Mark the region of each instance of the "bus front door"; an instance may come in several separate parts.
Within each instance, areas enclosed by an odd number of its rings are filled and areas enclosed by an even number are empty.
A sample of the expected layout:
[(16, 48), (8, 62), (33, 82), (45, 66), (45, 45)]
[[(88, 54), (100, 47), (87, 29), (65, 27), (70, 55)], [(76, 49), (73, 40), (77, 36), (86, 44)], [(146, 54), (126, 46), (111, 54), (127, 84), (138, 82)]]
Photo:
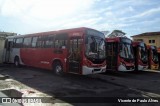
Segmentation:
[(107, 55), (106, 53), (107, 57), (107, 70), (116, 70), (117, 66), (117, 62), (118, 52), (118, 44), (116, 43), (107, 43), (106, 50)]
[(82, 45), (81, 47), (82, 43), (82, 39), (79, 37), (71, 37), (69, 41), (69, 49), (68, 64), (68, 72), (73, 73), (80, 74), (80, 71), (82, 68), (81, 62), (82, 58), (81, 60), (82, 53), (81, 55), (82, 51), (81, 53)]
[(13, 39), (9, 39), (5, 41), (5, 50), (3, 56), (4, 54), (4, 62), (8, 62), (7, 63), (11, 62), (11, 55), (13, 43)]

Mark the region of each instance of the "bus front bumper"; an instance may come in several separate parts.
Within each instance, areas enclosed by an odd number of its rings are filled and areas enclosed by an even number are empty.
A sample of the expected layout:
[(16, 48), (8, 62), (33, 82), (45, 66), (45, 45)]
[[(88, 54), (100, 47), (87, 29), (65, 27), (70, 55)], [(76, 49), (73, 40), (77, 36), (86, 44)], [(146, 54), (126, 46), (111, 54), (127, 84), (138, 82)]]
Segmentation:
[(94, 68), (92, 67), (83, 66), (82, 69), (82, 75), (94, 74), (98, 73), (102, 73), (106, 72), (106, 66), (102, 67), (95, 68), (94, 66)]
[(156, 70), (159, 68), (159, 65), (157, 64), (153, 65), (151, 65), (151, 69)]
[(145, 70), (149, 67), (147, 66), (138, 65), (138, 70)]
[(119, 65), (118, 70), (119, 71), (134, 71), (134, 66), (127, 66), (127, 67), (123, 65)]

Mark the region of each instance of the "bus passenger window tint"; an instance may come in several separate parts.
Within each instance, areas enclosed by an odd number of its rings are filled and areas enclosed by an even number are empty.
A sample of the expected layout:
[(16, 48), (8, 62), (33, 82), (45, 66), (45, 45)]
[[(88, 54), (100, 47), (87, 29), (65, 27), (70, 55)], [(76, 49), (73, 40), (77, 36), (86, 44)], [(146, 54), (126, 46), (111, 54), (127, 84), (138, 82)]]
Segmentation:
[(27, 48), (29, 48), (31, 44), (31, 37), (27, 37), (29, 38), (24, 38), (23, 46)]
[(54, 41), (53, 42), (54, 38), (53, 36), (47, 36), (45, 40), (45, 48), (48, 48), (53, 47)]
[(66, 41), (64, 40), (56, 40), (55, 43), (55, 48), (66, 48)]
[(22, 47), (23, 39), (24, 38), (17, 38), (15, 44), (15, 48), (21, 48)]
[(55, 42), (55, 48), (59, 48), (59, 41), (57, 39)]
[(36, 46), (36, 45), (38, 37), (34, 37), (32, 39), (32, 43), (31, 45), (34, 49)]
[(44, 41), (43, 37), (39, 37), (37, 41), (37, 46), (38, 48), (42, 48), (44, 45)]
[(61, 48), (59, 49), (66, 48), (66, 42), (67, 44), (66, 38), (67, 40), (67, 34), (59, 34), (55, 36), (55, 40), (54, 45), (55, 48)]

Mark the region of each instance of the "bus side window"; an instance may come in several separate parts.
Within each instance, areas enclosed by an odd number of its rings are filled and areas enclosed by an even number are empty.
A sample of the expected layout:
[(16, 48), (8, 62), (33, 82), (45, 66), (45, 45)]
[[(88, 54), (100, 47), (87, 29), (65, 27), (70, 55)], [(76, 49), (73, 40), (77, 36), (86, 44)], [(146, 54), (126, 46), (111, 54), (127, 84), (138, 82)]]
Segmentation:
[(40, 48), (42, 47), (42, 37), (40, 35), (37, 40), (37, 47)]
[(39, 48), (41, 44), (40, 41), (40, 35), (37, 39), (36, 47)]
[(60, 48), (65, 49), (66, 47), (66, 40), (61, 40), (60, 43), (61, 41)]
[(23, 38), (17, 38), (15, 42), (15, 46), (13, 47), (17, 48), (21, 48), (23, 44)]
[(54, 36), (52, 35), (48, 36), (47, 36), (45, 40), (45, 48), (49, 48), (53, 47), (54, 42), (53, 39), (54, 41)]
[(43, 36), (41, 38), (41, 48), (44, 48), (45, 46), (45, 42), (46, 38), (47, 37)]
[(31, 45), (31, 37), (26, 37), (25, 39), (24, 37), (23, 47), (25, 48), (29, 48)]
[(32, 40), (31, 47), (34, 48), (36, 47), (36, 45), (38, 37), (33, 37)]
[(59, 34), (57, 35), (56, 35), (54, 44), (54, 48), (65, 49), (67, 44), (66, 45), (67, 41), (67, 34)]
[(55, 48), (59, 48), (59, 40), (55, 40), (54, 47)]
[(67, 40), (64, 40), (63, 43), (62, 48), (67, 48)]
[(37, 47), (40, 48), (45, 48), (46, 47), (46, 43), (45, 45), (47, 38), (47, 36), (39, 36), (37, 40)]
[(60, 40), (55, 40), (55, 48), (64, 49), (66, 48), (66, 40), (64, 40), (58, 39)]

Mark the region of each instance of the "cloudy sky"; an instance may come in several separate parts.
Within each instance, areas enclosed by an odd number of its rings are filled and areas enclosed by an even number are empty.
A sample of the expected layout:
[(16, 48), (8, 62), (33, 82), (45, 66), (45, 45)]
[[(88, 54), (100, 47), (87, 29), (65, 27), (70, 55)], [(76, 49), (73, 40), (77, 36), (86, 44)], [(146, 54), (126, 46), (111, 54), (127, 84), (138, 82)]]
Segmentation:
[(124, 31), (129, 36), (146, 32), (156, 31), (160, 31), (160, 0), (0, 0), (0, 31), (13, 32), (20, 34), (32, 33), (37, 32), (47, 31), (78, 27), (88, 27), (93, 28), (99, 30), (106, 30), (111, 32), (116, 29)]

